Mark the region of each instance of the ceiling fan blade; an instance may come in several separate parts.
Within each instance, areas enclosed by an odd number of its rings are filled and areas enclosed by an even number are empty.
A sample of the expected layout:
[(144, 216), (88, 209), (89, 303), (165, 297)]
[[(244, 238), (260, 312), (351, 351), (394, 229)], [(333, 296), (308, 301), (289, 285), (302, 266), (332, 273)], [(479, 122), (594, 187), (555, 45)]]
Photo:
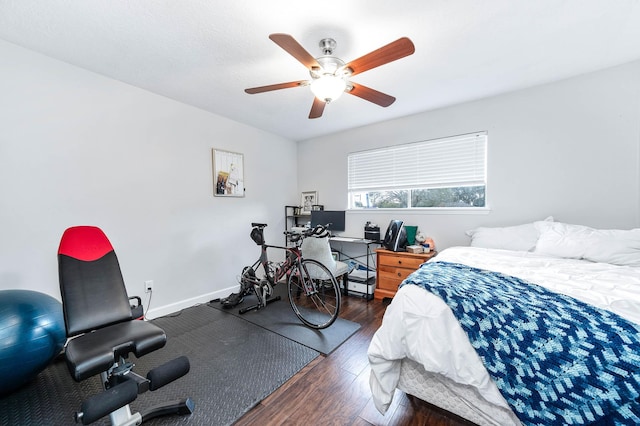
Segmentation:
[(368, 87), (351, 82), (352, 88), (349, 92), (345, 92), (371, 102), (383, 107), (387, 107), (394, 103), (396, 99), (395, 97), (386, 94), (375, 90)]
[(295, 58), (306, 67), (310, 69), (314, 67), (320, 67), (316, 59), (301, 46), (291, 35), (279, 33), (275, 33), (268, 36), (270, 39)]
[(245, 92), (249, 94), (254, 94), (283, 89), (307, 85), (309, 81), (305, 80), (290, 82), (276, 84), (245, 89)]
[(314, 97), (314, 99), (311, 110), (309, 115), (309, 119), (320, 118), (322, 115), (326, 104), (324, 101), (317, 99), (319, 98)]
[(352, 72), (351, 75), (355, 75), (396, 60), (412, 54), (415, 52), (415, 46), (409, 38), (403, 37), (363, 56), (348, 63), (344, 68), (351, 68)]

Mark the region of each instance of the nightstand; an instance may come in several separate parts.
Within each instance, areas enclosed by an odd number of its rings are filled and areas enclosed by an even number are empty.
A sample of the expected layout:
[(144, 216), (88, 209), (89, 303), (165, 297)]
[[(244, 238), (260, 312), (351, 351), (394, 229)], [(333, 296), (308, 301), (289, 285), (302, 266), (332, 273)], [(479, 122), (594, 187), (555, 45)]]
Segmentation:
[(374, 299), (392, 298), (396, 293), (400, 284), (407, 276), (418, 268), (423, 263), (435, 256), (436, 252), (421, 253), (395, 252), (384, 249), (376, 249), (377, 262), (376, 277), (376, 288), (374, 294)]

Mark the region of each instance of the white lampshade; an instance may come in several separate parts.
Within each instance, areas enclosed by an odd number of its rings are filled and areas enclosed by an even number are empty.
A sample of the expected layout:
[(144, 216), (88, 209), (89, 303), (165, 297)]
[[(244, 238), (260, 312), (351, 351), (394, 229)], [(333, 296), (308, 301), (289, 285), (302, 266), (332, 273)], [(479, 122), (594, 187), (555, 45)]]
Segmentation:
[(334, 101), (339, 98), (346, 88), (346, 82), (343, 78), (330, 74), (324, 74), (311, 82), (310, 88), (314, 95), (319, 99), (328, 103)]

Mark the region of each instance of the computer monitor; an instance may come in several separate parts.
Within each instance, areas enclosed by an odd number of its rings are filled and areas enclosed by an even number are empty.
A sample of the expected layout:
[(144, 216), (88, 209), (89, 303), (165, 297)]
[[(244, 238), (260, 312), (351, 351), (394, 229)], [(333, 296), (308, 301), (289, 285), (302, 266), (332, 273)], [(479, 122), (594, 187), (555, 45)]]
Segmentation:
[(330, 231), (337, 232), (345, 232), (345, 211), (317, 210), (311, 210), (311, 227), (314, 227), (318, 225), (328, 225), (327, 227)]

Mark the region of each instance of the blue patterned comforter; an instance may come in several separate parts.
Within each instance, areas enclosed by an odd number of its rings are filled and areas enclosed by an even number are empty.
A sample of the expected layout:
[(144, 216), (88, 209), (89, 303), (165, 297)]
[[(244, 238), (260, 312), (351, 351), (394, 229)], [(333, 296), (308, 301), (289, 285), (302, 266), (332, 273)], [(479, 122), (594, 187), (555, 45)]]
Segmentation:
[(415, 284), (437, 295), (447, 303), (462, 326), (489, 373), (514, 412), (523, 423), (528, 425), (583, 424), (640, 424), (640, 329), (633, 323), (613, 313), (547, 290), (542, 287), (517, 278), (456, 263), (429, 262), (409, 276), (402, 285)]

